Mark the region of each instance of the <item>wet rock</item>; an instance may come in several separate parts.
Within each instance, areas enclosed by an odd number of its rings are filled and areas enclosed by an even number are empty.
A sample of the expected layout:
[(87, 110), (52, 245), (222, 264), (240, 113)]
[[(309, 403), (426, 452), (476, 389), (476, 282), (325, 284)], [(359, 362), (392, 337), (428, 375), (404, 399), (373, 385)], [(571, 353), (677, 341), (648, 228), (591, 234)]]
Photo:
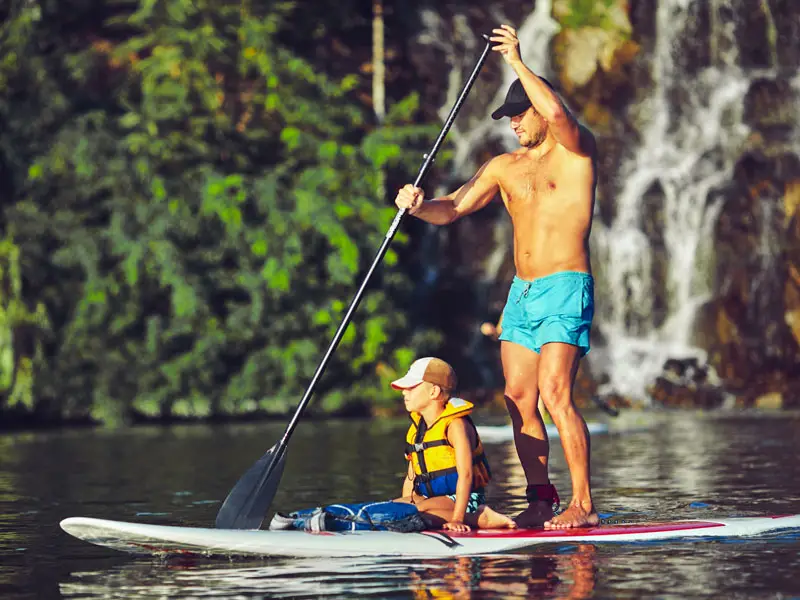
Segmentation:
[(652, 0), (629, 0), (628, 14), (631, 25), (634, 38), (642, 47), (643, 51), (648, 52), (653, 50), (656, 33), (657, 22)]
[(800, 408), (800, 371), (788, 372), (777, 370), (763, 370), (753, 376), (752, 380), (747, 383), (746, 389), (740, 392), (745, 407), (752, 408), (777, 409), (795, 409)]
[[(733, 18), (733, 14), (728, 6), (722, 5), (713, 15), (712, 20), (711, 8), (708, 2), (690, 2), (687, 8), (686, 27), (680, 40), (676, 40), (682, 51), (675, 56), (676, 66), (680, 72), (692, 77), (696, 76), (699, 71), (712, 65), (718, 55), (719, 50), (714, 42), (720, 37), (716, 33), (716, 29)], [(683, 102), (675, 106), (684, 106)], [(661, 36), (667, 32), (660, 32)]]
[[(735, 33), (739, 44), (740, 65), (745, 68), (767, 68), (775, 65), (777, 61), (777, 33), (775, 17), (768, 2), (748, 0), (738, 0), (736, 7)], [(783, 14), (777, 14), (782, 18)]]
[(800, 63), (800, 3), (795, 0), (767, 0), (766, 3), (773, 21), (777, 37), (775, 45), (779, 68), (795, 71)]
[(665, 362), (663, 372), (647, 390), (652, 399), (662, 405), (672, 407), (713, 409), (722, 407), (727, 403), (730, 396), (726, 390), (719, 386), (720, 380), (713, 368), (708, 365), (701, 365), (696, 358), (687, 359), (671, 359)]
[(783, 395), (778, 392), (770, 392), (756, 398), (753, 404), (754, 408), (770, 410), (778, 410), (782, 408), (784, 403)]
[(656, 180), (643, 196), (641, 215), (642, 220), (641, 228), (647, 237), (652, 251), (651, 274), (652, 306), (651, 310), (652, 324), (656, 327), (660, 327), (664, 322), (669, 312), (669, 293), (667, 286), (669, 265), (668, 260), (668, 252), (665, 244), (664, 233), (664, 191), (660, 182)]
[(761, 78), (753, 81), (750, 86), (744, 100), (744, 122), (755, 130), (757, 136), (753, 139), (762, 141), (759, 145), (764, 153), (775, 154), (777, 149), (785, 150), (787, 145), (791, 143), (792, 132), (797, 123), (798, 115), (798, 103), (796, 95), (789, 82), (784, 79), (769, 79)]
[(742, 390), (752, 386), (760, 374), (773, 371), (800, 372), (800, 332), (797, 327), (800, 304), (800, 259), (797, 217), (798, 194), (796, 177), (800, 174), (799, 159), (791, 153), (773, 157), (751, 154), (742, 157), (736, 165), (734, 185), (729, 189), (715, 232), (717, 271), (714, 298), (700, 310), (697, 321), (696, 343), (709, 351), (709, 360), (726, 380)]
[(600, 397), (599, 400), (612, 409), (618, 411), (621, 409), (633, 408), (640, 404), (627, 397), (617, 394), (612, 393), (610, 394), (606, 394)]
[[(598, 137), (598, 172), (603, 173), (612, 173), (616, 171), (631, 141), (620, 134)], [(614, 181), (610, 178), (603, 177), (598, 180), (596, 203), (598, 216), (606, 227), (610, 227), (616, 215), (617, 190)]]
[(633, 38), (626, 0), (615, 0), (605, 3), (598, 3), (590, 10), (569, 0), (557, 0), (553, 6), (553, 15), (563, 27), (553, 40), (553, 55), (560, 82), (568, 98), (580, 111), (584, 120), (598, 133), (608, 135), (618, 126), (616, 115), (623, 110), (635, 95), (636, 84), (631, 72), (641, 47)]
[(561, 72), (562, 80), (569, 91), (586, 85), (599, 69), (609, 71), (614, 65), (614, 57), (617, 50), (624, 42), (617, 33), (609, 31), (596, 27), (588, 27), (578, 30), (566, 30), (557, 42), (561, 57)]

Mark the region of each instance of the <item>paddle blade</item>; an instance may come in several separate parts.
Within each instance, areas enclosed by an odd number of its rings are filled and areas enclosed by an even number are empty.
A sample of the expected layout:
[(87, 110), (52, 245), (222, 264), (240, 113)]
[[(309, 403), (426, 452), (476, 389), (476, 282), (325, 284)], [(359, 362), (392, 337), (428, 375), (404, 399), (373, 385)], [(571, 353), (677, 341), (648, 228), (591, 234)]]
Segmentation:
[(277, 444), (266, 453), (243, 475), (230, 492), (216, 516), (215, 527), (222, 529), (259, 529), (269, 507), (275, 495), (285, 466), (286, 447)]

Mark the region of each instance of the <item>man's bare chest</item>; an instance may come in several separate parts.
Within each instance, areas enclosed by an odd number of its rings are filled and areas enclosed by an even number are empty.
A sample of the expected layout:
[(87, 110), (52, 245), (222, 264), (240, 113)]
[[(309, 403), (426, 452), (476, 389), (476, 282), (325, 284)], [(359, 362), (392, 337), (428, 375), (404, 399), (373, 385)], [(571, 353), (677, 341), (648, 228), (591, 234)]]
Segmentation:
[(521, 164), (511, 164), (504, 170), (500, 179), (500, 186), (503, 192), (503, 200), (508, 208), (539, 204), (556, 195), (561, 185), (559, 168), (550, 161), (527, 161)]

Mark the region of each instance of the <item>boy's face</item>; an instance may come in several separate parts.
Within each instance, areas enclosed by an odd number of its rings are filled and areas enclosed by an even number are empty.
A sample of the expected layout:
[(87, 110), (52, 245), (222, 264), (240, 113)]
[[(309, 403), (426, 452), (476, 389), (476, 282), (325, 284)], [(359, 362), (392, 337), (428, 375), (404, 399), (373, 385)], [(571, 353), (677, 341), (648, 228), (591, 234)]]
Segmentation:
[(419, 384), (411, 388), (407, 388), (402, 390), (406, 410), (409, 412), (421, 412), (437, 401), (439, 394), (439, 386), (424, 381)]

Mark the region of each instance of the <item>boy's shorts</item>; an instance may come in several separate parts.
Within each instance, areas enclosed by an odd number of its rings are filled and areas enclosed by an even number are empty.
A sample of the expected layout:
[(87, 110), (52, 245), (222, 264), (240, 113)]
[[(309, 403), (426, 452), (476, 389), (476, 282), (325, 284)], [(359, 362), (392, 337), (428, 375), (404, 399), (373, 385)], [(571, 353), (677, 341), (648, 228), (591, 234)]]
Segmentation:
[(517, 343), (540, 354), (543, 345), (552, 342), (559, 342), (577, 346), (582, 356), (588, 353), (590, 348), (589, 335), (594, 312), (593, 278), (589, 273), (566, 271), (527, 281), (514, 277), (503, 313), (500, 340)]
[[(479, 506), (486, 503), (485, 494), (483, 491), (480, 490), (471, 492), (469, 499), (467, 504), (466, 513), (473, 513), (477, 512)], [(454, 502), (456, 501), (456, 494), (446, 496)]]

